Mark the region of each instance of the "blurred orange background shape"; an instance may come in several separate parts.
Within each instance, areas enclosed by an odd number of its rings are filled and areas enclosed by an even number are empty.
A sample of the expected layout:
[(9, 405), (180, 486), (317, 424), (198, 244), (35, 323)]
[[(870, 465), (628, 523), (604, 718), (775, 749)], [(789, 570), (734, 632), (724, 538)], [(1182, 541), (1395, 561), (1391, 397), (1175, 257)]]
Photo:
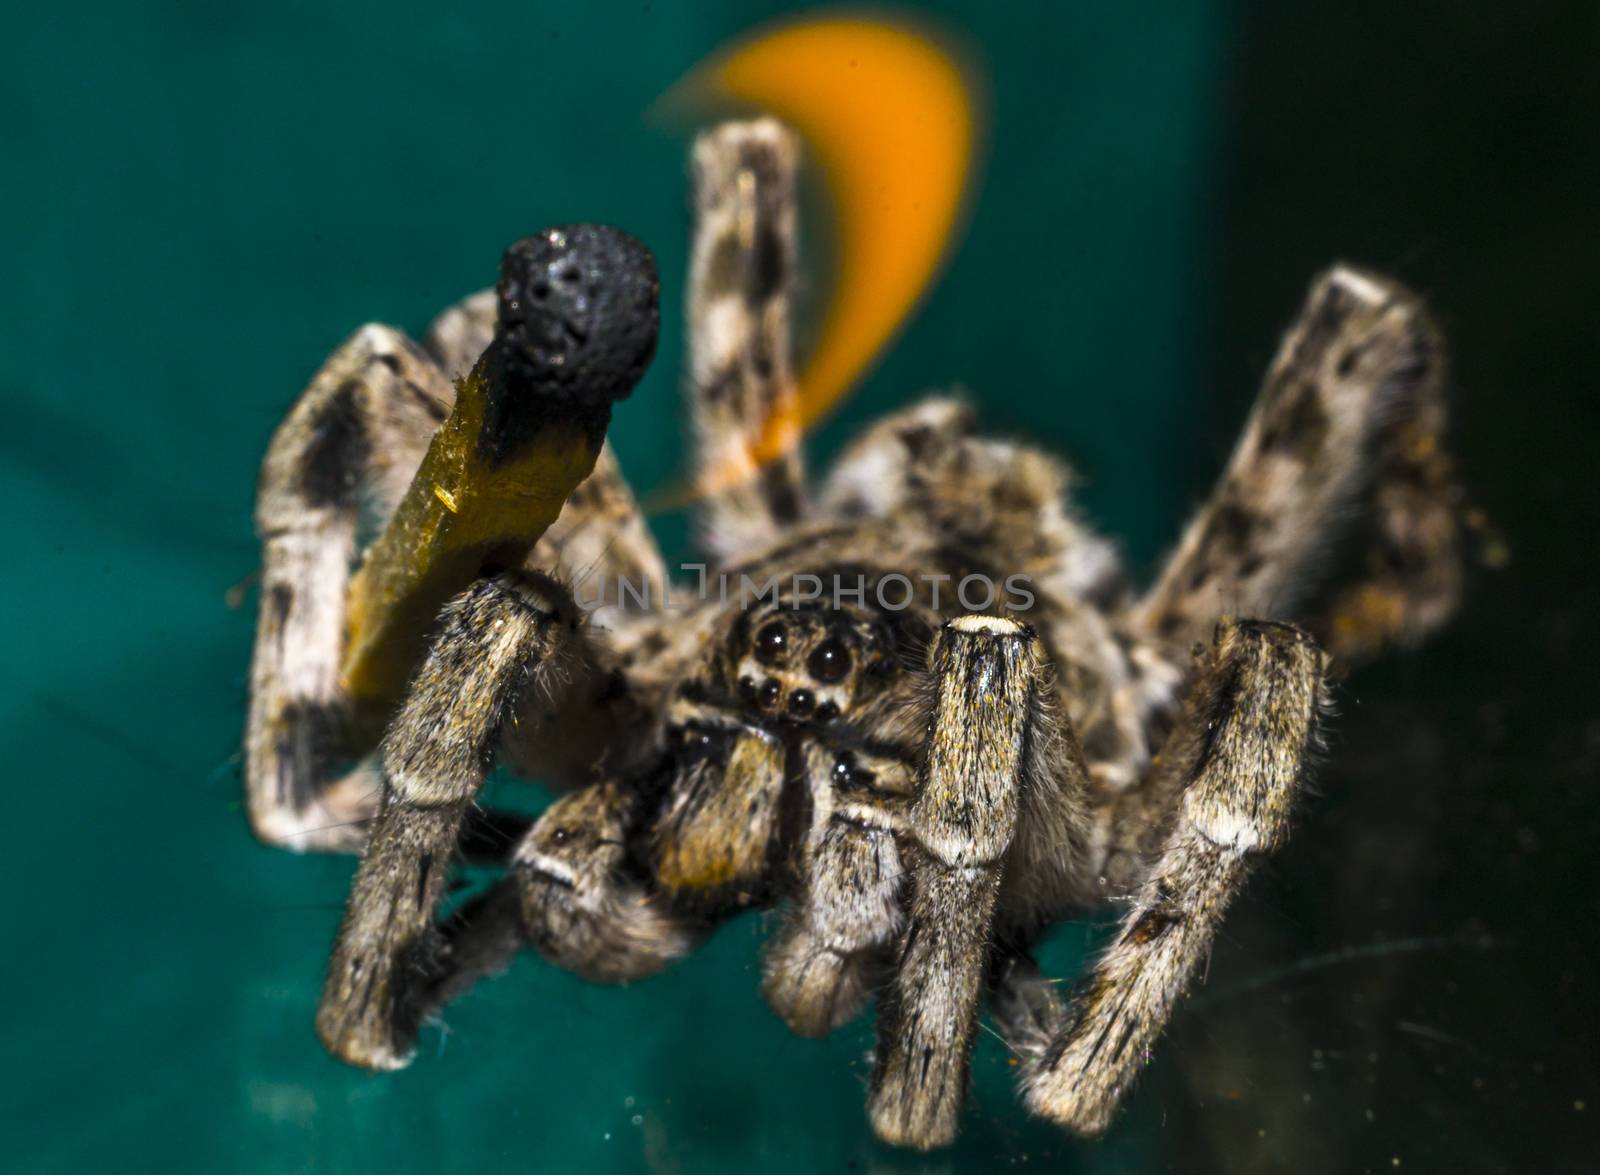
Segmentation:
[(970, 186), (979, 118), (972, 76), (945, 48), (908, 25), (863, 17), (835, 17), (783, 25), (713, 56), (675, 89), (669, 100), (737, 102), (776, 116), (799, 132), (822, 175), (834, 209), (838, 247), (837, 277), (814, 350), (800, 370), (796, 420), (770, 420), (751, 454), (758, 464), (772, 459), (848, 392), (907, 319), (952, 248)]

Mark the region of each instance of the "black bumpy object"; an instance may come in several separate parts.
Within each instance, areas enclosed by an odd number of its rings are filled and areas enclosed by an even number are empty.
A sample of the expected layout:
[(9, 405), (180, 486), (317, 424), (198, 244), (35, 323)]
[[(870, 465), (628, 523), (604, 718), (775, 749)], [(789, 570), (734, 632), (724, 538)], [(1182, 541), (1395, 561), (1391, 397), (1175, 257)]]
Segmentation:
[(498, 335), (503, 341), (508, 373), (552, 391), (565, 390), (579, 397), (610, 402), (627, 397), (654, 355), (659, 325), (659, 283), (652, 254), (641, 242), (611, 226), (592, 224), (559, 226), (514, 243), (503, 255), (498, 288)]
[(497, 327), (487, 359), (486, 419), (479, 443), (493, 459), (508, 458), (544, 424), (557, 417), (579, 421), (597, 437), (605, 432), (612, 403), (628, 396), (654, 356), (659, 326), (659, 282), (652, 253), (636, 239), (608, 225), (582, 223), (553, 227), (512, 244), (503, 255), (497, 293)]

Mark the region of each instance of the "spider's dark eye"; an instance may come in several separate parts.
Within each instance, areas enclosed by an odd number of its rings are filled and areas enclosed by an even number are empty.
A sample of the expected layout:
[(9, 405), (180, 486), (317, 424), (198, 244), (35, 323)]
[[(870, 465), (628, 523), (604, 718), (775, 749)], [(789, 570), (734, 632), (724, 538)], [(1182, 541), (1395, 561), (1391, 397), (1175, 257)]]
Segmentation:
[(551, 838), (553, 843), (557, 845), (563, 844), (571, 837), (571, 833), (569, 829), (565, 827), (558, 827), (552, 830)]
[(813, 649), (807, 661), (807, 671), (814, 680), (826, 684), (838, 683), (847, 676), (851, 668), (851, 655), (844, 643), (835, 638), (829, 638)]
[(758, 633), (755, 640), (755, 650), (758, 660), (767, 665), (776, 665), (784, 659), (789, 649), (789, 637), (786, 626), (781, 621), (773, 621), (764, 626)]

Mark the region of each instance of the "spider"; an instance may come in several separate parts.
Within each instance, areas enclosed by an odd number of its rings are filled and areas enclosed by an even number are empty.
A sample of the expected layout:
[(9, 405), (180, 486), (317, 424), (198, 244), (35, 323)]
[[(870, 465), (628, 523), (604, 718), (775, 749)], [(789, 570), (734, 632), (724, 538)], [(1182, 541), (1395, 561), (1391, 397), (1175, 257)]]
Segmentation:
[[(667, 967), (740, 911), (778, 909), (761, 979), (768, 1004), (799, 1035), (821, 1036), (878, 1004), (869, 1121), (883, 1141), (929, 1150), (957, 1134), (980, 1004), (1018, 1058), (1027, 1109), (1084, 1136), (1106, 1130), (1254, 862), (1283, 845), (1317, 739), (1332, 673), (1445, 622), (1460, 596), (1461, 509), (1443, 435), (1443, 347), (1418, 298), (1382, 276), (1339, 265), (1313, 282), (1219, 483), (1146, 590), (1131, 587), (1114, 548), (1069, 506), (1065, 466), (1028, 445), (978, 436), (967, 404), (936, 396), (869, 427), (813, 487), (792, 444), (770, 461), (759, 453), (764, 429), (796, 413), (788, 324), (796, 272), (796, 138), (768, 118), (713, 127), (694, 144), (688, 398), (697, 446), (700, 533), (724, 589), (669, 602), (667, 570), (602, 434), (654, 351), (657, 283), (649, 253), (619, 231), (587, 224), (546, 231), (507, 250), (498, 287), (447, 309), (419, 347), (389, 327), (365, 326), (330, 358), (274, 435), (261, 475), (257, 516), (265, 560), (247, 739), (248, 813), (261, 839), (298, 850), (363, 851), (316, 1018), (322, 1042), (342, 1061), (380, 1071), (408, 1063), (420, 1024), (524, 947), (595, 982), (626, 983)], [(565, 790), (517, 841), (498, 883), (451, 915), (440, 912), (453, 859), (493, 851), (508, 825), (475, 801), (496, 761)], [(1031, 953), (1051, 926), (1110, 902), (1121, 906), (1116, 933), (1071, 995), (1040, 973)]]

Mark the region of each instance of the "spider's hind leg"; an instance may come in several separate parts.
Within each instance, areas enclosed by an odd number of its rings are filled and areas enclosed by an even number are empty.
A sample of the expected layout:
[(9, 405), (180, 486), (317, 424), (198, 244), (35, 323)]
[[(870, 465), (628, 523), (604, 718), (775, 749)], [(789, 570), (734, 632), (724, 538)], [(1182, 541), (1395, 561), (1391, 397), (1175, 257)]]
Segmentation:
[(345, 597), (363, 509), (384, 515), (393, 510), (454, 399), (454, 388), (429, 357), (396, 330), (372, 324), (359, 330), (330, 357), (275, 433), (262, 467), (256, 506), (256, 524), (264, 546), (258, 627), (252, 665), (245, 776), (250, 824), (261, 840), (298, 849), (358, 848), (376, 801), (373, 781), (360, 771), (335, 783), (331, 776), (339, 758), (357, 746), (352, 725), (357, 719), (345, 703), (337, 680), (345, 628)]
[(1375, 470), (1368, 509), (1341, 544), (1347, 564), (1303, 605), (1298, 618), (1339, 661), (1351, 661), (1375, 655), (1389, 642), (1414, 643), (1444, 624), (1456, 610), (1461, 596), (1463, 572), (1463, 497), (1455, 476), (1454, 463), (1444, 444), (1445, 408), (1439, 363), (1421, 377), (1408, 411), (1396, 413), (1380, 425), (1373, 439)]
[(817, 504), (820, 515), (841, 519), (897, 517), (930, 537), (937, 545), (961, 548), (987, 564), (1038, 585), (1057, 598), (1085, 600), (1102, 609), (1120, 606), (1124, 592), (1123, 572), (1114, 546), (1087, 527), (1069, 502), (1070, 472), (1059, 460), (1029, 446), (972, 435), (974, 410), (957, 397), (933, 396), (878, 421), (847, 447), (820, 487)]
[(1452, 613), (1459, 593), (1460, 565), (1457, 493), (1444, 443), (1444, 348), (1419, 299), (1398, 285), (1365, 271), (1339, 266), (1317, 280), (1297, 323), (1286, 336), (1231, 461), (1209, 502), (1191, 523), (1156, 584), (1137, 607), (1134, 620), (1151, 635), (1178, 645), (1204, 639), (1221, 615), (1258, 616), (1302, 622), (1339, 657), (1364, 656), (1390, 640), (1416, 639), (1440, 624)]
[(705, 498), (699, 527), (709, 552), (723, 560), (766, 541), (780, 528), (795, 522), (804, 510), (804, 476), (799, 452), (800, 424), (791, 350), (790, 321), (797, 262), (795, 180), (799, 146), (794, 134), (772, 119), (724, 124), (699, 136), (693, 154), (696, 221), (689, 279), (690, 410), (698, 444), (695, 489)]
[(1224, 622), (1181, 724), (1164, 749), (1159, 791), (1172, 806), (1167, 819), (1153, 819), (1143, 805), (1133, 803), (1114, 834), (1143, 855), (1152, 829), (1158, 843), (1147, 847), (1147, 872), (1120, 924), (1120, 932), (1066, 1006), (1026, 960), (1000, 970), (994, 1008), (1004, 1036), (1023, 1059), (1023, 1089), (1029, 1109), (1080, 1134), (1103, 1133), (1148, 1055), (1197, 965), (1206, 956), (1225, 911), (1254, 861), (1284, 842), (1322, 701), (1326, 656), (1302, 630), (1276, 623)]

